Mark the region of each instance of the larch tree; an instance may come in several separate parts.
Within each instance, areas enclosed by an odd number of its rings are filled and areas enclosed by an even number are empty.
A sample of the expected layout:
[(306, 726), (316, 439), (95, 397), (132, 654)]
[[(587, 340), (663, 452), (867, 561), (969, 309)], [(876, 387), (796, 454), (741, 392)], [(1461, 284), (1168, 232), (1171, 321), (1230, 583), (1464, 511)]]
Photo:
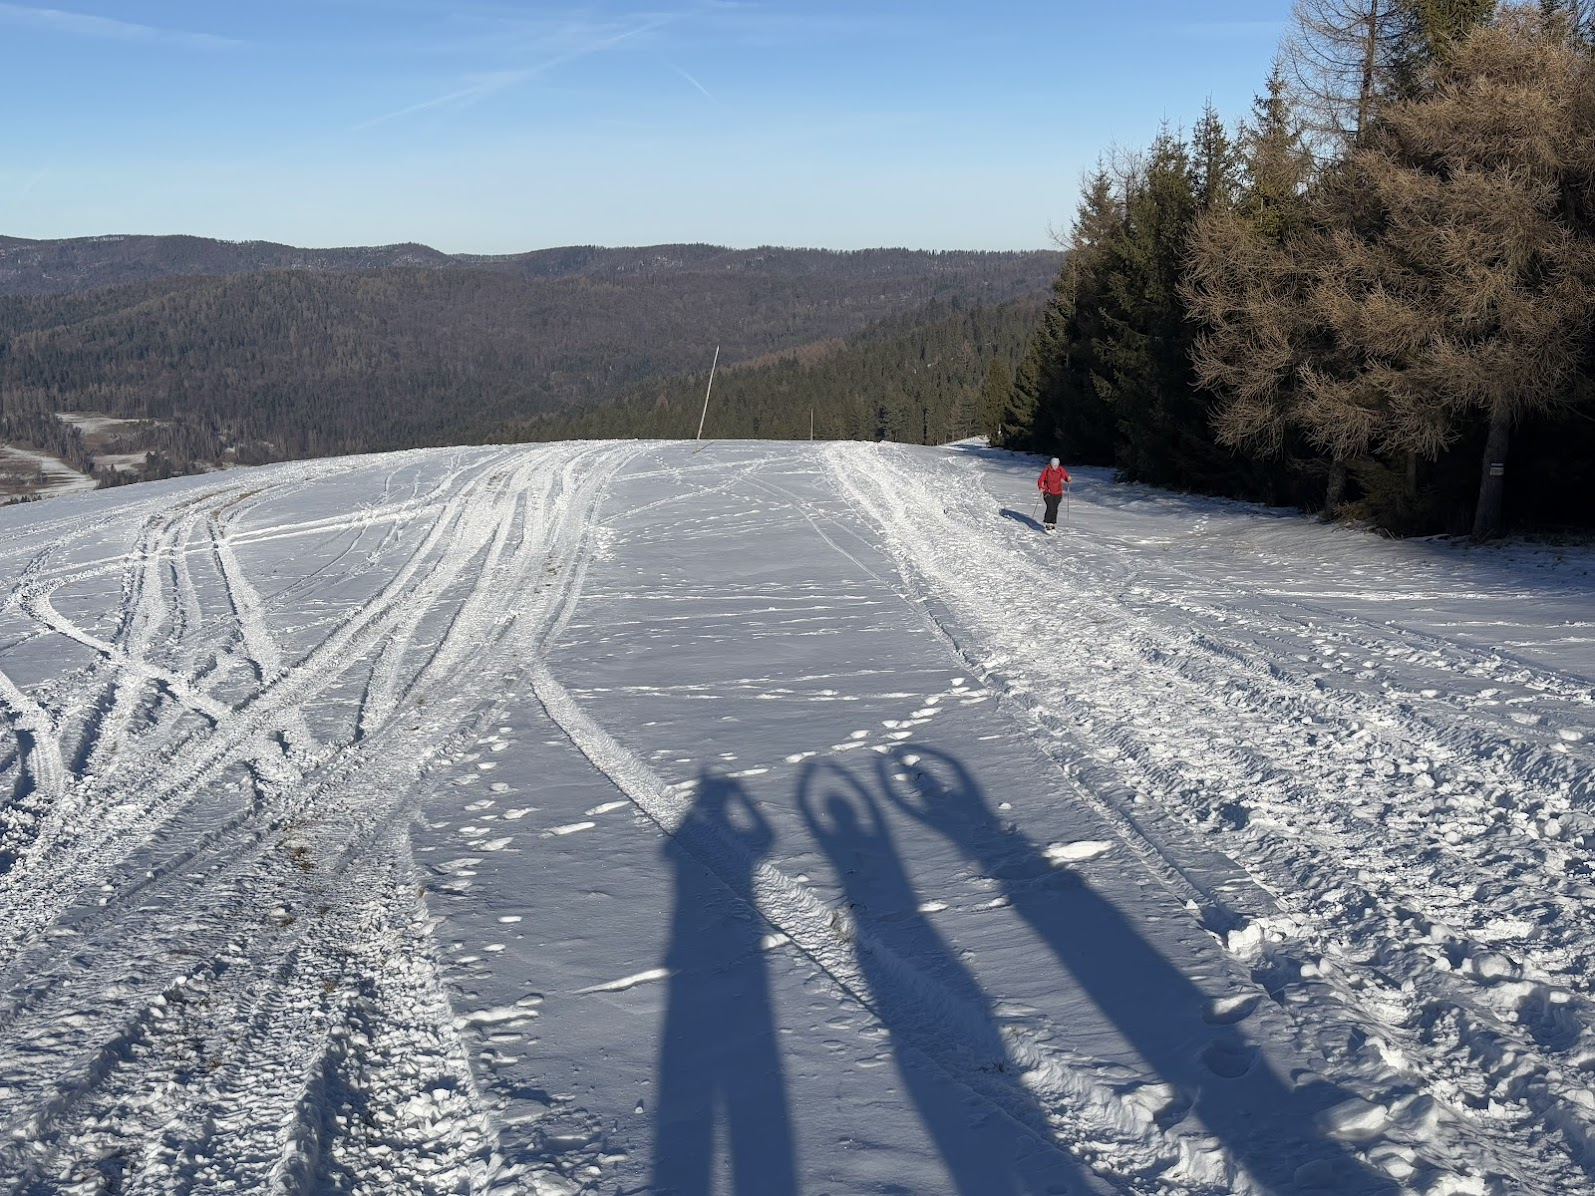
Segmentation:
[[(1277, 67), (1239, 135), (1241, 182), (1234, 205), (1202, 213), (1192, 232), (1181, 294), (1200, 330), (1191, 351), (1198, 384), (1215, 395), (1214, 423), (1219, 442), (1267, 458), (1280, 458), (1294, 425), (1299, 373), (1315, 334), (1307, 304), (1310, 278), (1302, 257), (1308, 220), (1306, 192), (1314, 173), (1314, 158), (1293, 109), (1283, 70)], [(1344, 488), (1345, 465), (1337, 458), (1332, 462), (1326, 511), (1333, 512)]]
[(1589, 329), (1595, 313), (1595, 248), (1586, 218), (1595, 175), (1589, 134), (1591, 66), (1535, 9), (1518, 8), (1450, 45), (1429, 71), (1420, 95), (1389, 107), (1371, 144), (1353, 154), (1334, 188), (1341, 223), (1314, 282), (1313, 307), (1341, 352), (1362, 358), (1357, 372), (1305, 369), (1300, 417), (1319, 442), (1336, 449), (1378, 442), (1385, 450), (1436, 457), (1475, 427), (1486, 434), (1473, 529), (1477, 538), (1495, 535), (1502, 525), (1505, 469), (1513, 426), (1526, 417), (1570, 403), (1589, 352)]
[(1389, 97), (1394, 87), (1395, 71), (1411, 23), (1401, 8), (1402, 0), (1295, 0), (1292, 10), (1292, 29), (1282, 44), (1282, 60), (1315, 148), (1326, 155), (1335, 155), (1356, 144), (1375, 119), (1380, 104)]

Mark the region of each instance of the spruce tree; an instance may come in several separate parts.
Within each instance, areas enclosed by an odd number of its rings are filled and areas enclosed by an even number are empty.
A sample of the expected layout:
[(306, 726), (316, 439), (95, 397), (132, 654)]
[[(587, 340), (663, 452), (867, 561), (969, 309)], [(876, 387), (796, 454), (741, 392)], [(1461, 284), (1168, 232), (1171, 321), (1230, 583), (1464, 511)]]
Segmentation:
[(1191, 358), (1196, 329), (1180, 292), (1183, 265), (1198, 210), (1189, 146), (1166, 128), (1153, 142), (1139, 171), (1125, 185), (1123, 231), (1107, 246), (1103, 267), (1102, 329), (1094, 339), (1098, 366), (1092, 375), (1095, 393), (1112, 409), (1117, 437), (1117, 464), (1123, 477), (1155, 484), (1212, 491), (1226, 489), (1234, 458), (1218, 448), (1211, 428), (1208, 398), (1198, 391)]
[(1199, 213), (1227, 209), (1234, 204), (1239, 183), (1240, 158), (1239, 153), (1217, 111), (1209, 101), (1204, 106), (1203, 113), (1193, 132), (1191, 144), (1191, 164), (1195, 202)]
[(1421, 90), (1431, 67), (1443, 61), (1471, 32), (1488, 23), (1496, 16), (1497, 0), (1397, 0), (1397, 28), (1392, 60), (1393, 77), (1400, 92), (1409, 97)]
[(1003, 418), (1013, 385), (1012, 374), (1006, 362), (1000, 357), (995, 357), (990, 363), (980, 392), (979, 403), (981, 430), (991, 443), (996, 444), (1002, 441)]
[(1048, 451), (1080, 463), (1112, 464), (1116, 435), (1114, 417), (1096, 390), (1097, 355), (1106, 295), (1105, 269), (1111, 247), (1123, 232), (1123, 204), (1105, 167), (1100, 166), (1087, 180), (1071, 231), (1067, 257), (1052, 288), (1052, 295), (1017, 371), (1007, 412), (1008, 427), (1022, 429), (1005, 442)]
[[(1193, 232), (1182, 294), (1201, 330), (1192, 350), (1198, 382), (1215, 396), (1215, 425), (1220, 442), (1256, 454), (1277, 481), (1297, 422), (1298, 375), (1313, 340), (1315, 320), (1307, 304), (1308, 278), (1301, 255), (1308, 222), (1307, 189), (1314, 173), (1314, 160), (1291, 104), (1284, 73), (1277, 65), (1239, 136), (1243, 181), (1234, 208), (1201, 214)], [(1337, 506), (1344, 483), (1344, 467), (1331, 468), (1326, 511)]]

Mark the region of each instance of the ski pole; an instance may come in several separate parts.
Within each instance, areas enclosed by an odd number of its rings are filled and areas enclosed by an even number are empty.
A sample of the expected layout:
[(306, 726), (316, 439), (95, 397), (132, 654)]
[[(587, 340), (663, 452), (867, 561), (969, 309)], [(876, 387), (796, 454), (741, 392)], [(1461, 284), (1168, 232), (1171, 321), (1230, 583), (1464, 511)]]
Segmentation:
[(1033, 523), (1037, 512), (1039, 508), (1041, 500), (1039, 496), (1033, 505), (1030, 518)]
[(1067, 483), (1064, 487), (1065, 511), (1065, 521), (1066, 527), (1072, 526), (1071, 513), (1071, 500), (1070, 496), (1072, 487)]

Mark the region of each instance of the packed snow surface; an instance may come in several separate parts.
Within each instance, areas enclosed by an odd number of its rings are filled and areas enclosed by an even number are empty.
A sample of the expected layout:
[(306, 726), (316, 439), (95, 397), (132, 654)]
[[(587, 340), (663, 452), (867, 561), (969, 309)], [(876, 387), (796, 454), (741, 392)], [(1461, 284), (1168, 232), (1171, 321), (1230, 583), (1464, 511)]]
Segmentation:
[(1595, 1191), (1595, 886), (1588, 858), (1595, 835), (1595, 556), (1590, 550), (1395, 542), (1261, 508), (1158, 494), (1080, 469), (1058, 534), (1034, 522), (1036, 460), (962, 446), (584, 443), (411, 453), (283, 465), (57, 499), (3, 511), (0, 664), (0, 1193), (258, 1193), (792, 1194), (1569, 1193)]

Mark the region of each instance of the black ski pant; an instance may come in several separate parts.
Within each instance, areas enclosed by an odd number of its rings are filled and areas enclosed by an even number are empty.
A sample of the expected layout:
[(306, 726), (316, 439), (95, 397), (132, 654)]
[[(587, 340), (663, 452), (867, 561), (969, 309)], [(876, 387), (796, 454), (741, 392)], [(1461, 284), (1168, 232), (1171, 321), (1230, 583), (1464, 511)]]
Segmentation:
[(1057, 521), (1059, 506), (1062, 498), (1061, 494), (1044, 493), (1045, 509), (1044, 521), (1046, 525), (1056, 525)]

